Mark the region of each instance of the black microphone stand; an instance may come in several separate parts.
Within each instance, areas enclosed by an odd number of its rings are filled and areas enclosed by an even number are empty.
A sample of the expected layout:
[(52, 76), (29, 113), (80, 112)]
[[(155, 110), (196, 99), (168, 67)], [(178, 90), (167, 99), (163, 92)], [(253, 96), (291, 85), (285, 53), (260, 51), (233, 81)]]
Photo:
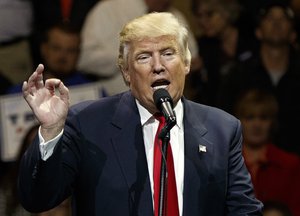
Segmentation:
[(176, 124), (176, 119), (169, 118), (168, 120), (167, 118), (167, 123), (162, 129), (159, 135), (160, 140), (161, 138), (162, 144), (162, 157), (161, 162), (162, 160), (161, 167), (160, 183), (159, 202), (159, 208), (158, 215), (160, 216), (164, 216), (165, 214), (165, 204), (166, 188), (166, 184), (168, 176), (167, 173), (167, 149), (169, 144), (170, 138), (170, 131), (172, 127)]

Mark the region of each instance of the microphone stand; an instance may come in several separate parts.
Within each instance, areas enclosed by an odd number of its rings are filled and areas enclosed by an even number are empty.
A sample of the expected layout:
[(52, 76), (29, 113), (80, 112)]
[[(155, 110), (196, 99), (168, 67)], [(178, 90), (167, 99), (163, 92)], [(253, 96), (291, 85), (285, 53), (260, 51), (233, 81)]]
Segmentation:
[(176, 119), (169, 118), (168, 120), (167, 118), (167, 123), (162, 129), (159, 135), (160, 140), (161, 138), (162, 144), (162, 157), (161, 162), (162, 160), (161, 167), (160, 183), (159, 202), (159, 206), (158, 215), (160, 216), (164, 216), (165, 214), (165, 206), (166, 186), (166, 181), (168, 177), (167, 174), (167, 148), (169, 144), (170, 138), (170, 131), (172, 127), (176, 124)]

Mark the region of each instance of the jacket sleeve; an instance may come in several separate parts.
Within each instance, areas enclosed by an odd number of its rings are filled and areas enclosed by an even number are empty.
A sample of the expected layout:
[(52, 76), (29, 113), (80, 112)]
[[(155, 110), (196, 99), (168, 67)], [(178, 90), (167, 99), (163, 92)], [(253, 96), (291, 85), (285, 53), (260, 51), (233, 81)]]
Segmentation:
[[(80, 139), (77, 135), (76, 129), (75, 118), (73, 118), (72, 124), (67, 120), (63, 136), (60, 139), (56, 145), (52, 154), (46, 161), (42, 160), (42, 159), (39, 147), (40, 143), (38, 136), (36, 136), (35, 140), (29, 147), (23, 156), (20, 165), (18, 183), (18, 194), (23, 207), (30, 212), (40, 212), (48, 210), (60, 204), (64, 200), (71, 195), (75, 180), (78, 173), (81, 154), (80, 143), (82, 143)], [(68, 118), (72, 118), (70, 114)]]
[(242, 139), (241, 124), (238, 120), (235, 133), (231, 142), (229, 151), (228, 172), (227, 198), (227, 215), (233, 215), (231, 216), (242, 215), (262, 215), (262, 208), (263, 206), (261, 202), (255, 198), (252, 184), (250, 175), (245, 165), (244, 160), (242, 154)]

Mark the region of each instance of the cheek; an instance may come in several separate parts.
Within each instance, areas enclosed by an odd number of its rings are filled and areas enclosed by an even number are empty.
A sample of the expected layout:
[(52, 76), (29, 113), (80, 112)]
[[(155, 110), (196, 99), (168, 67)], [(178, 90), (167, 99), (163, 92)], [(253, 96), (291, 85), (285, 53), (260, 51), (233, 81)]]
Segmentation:
[(271, 129), (271, 123), (264, 123), (262, 127), (265, 132), (268, 133), (269, 133), (269, 132)]

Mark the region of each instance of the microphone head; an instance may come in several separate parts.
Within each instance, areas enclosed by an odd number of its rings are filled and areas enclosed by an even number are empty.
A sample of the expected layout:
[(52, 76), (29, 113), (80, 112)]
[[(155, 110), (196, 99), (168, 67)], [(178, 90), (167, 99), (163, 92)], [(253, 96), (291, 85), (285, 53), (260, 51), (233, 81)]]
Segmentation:
[(166, 89), (162, 88), (161, 89), (157, 89), (153, 94), (153, 99), (155, 104), (158, 109), (158, 110), (162, 112), (162, 103), (167, 101), (171, 104), (171, 108), (173, 108), (173, 101), (169, 93)]

